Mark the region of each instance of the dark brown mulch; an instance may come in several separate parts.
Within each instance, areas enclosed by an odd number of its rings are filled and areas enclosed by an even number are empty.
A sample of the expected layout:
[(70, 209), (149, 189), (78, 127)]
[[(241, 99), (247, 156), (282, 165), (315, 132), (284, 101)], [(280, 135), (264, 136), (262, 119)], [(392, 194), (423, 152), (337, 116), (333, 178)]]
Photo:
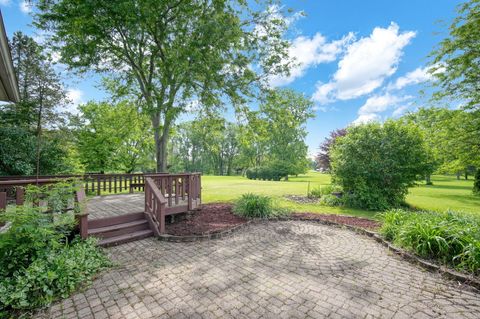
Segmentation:
[(214, 233), (233, 228), (234, 227), (246, 223), (246, 219), (233, 214), (232, 209), (232, 205), (226, 204), (207, 204), (202, 206), (201, 210), (187, 214), (184, 218), (176, 218), (175, 223), (166, 223), (166, 233), (170, 235), (181, 236), (198, 235), (202, 235)]
[(294, 213), (290, 216), (297, 218), (308, 220), (320, 220), (332, 222), (361, 228), (370, 230), (374, 230), (378, 229), (381, 225), (380, 223), (375, 221), (364, 218), (348, 216), (328, 214), (308, 213)]

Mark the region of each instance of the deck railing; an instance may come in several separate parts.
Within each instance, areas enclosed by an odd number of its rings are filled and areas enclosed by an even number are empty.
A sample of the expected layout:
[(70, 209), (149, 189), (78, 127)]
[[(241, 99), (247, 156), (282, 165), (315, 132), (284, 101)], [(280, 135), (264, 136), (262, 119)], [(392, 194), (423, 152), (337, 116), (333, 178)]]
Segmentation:
[[(29, 179), (0, 180), (0, 210), (6, 209), (9, 199), (13, 196), (15, 204), (17, 206), (25, 204), (25, 186), (34, 184), (41, 186), (58, 183), (59, 178), (47, 178), (43, 177), (35, 180)], [(78, 205), (79, 209), (75, 217), (77, 220), (78, 231), (82, 238), (86, 238), (88, 230), (88, 212), (85, 204), (86, 198), (85, 191), (83, 186), (79, 186), (71, 195), (73, 199), (73, 206)], [(40, 201), (31, 203), (36, 206), (47, 207), (46, 213), (51, 211), (48, 209), (49, 203), (47, 202)], [(74, 208), (65, 207), (66, 212)]]
[[(136, 173), (132, 174), (95, 174), (73, 175), (53, 175), (39, 176), (37, 181), (37, 176), (0, 176), (0, 203), (2, 199), (1, 193), (5, 191), (8, 202), (16, 199), (18, 186), (25, 186), (29, 184), (33, 184), (42, 185), (46, 183), (50, 183), (58, 179), (67, 179), (65, 178), (83, 180), (83, 184), (86, 194), (94, 194), (98, 196), (108, 194), (114, 194), (127, 192), (132, 193), (136, 191), (144, 192), (145, 174), (141, 173)], [(151, 175), (166, 175), (166, 173), (156, 173)]]
[(201, 173), (183, 173), (185, 174), (151, 175), (145, 175), (145, 211), (153, 223), (157, 224), (158, 228), (159, 234), (165, 233), (165, 216), (195, 210), (201, 207)]
[[(102, 192), (115, 193), (120, 193), (127, 190), (131, 192), (138, 190), (145, 192), (145, 212), (151, 227), (157, 235), (165, 233), (165, 216), (195, 210), (201, 208), (201, 173), (168, 174), (164, 173), (157, 174), (96, 174), (74, 175), (42, 176), (37, 179), (35, 176), (12, 177), (4, 176), (0, 177), (0, 210), (6, 208), (8, 203), (19, 205), (24, 203), (25, 186), (30, 185), (43, 185), (55, 183), (60, 179), (71, 178), (76, 178), (83, 181), (83, 187), (75, 196), (76, 201), (83, 201), (89, 192), (100, 196)], [(79, 216), (80, 235), (87, 237), (88, 214), (86, 210)]]

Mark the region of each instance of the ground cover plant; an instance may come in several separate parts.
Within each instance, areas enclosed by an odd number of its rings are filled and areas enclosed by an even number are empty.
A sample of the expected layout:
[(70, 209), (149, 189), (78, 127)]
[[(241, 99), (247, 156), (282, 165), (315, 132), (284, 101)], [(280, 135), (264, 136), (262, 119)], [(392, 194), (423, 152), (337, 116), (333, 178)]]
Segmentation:
[(478, 275), (480, 268), (480, 217), (451, 211), (447, 211), (442, 213), (422, 211), (416, 212), (401, 210), (389, 210), (382, 215), (383, 224), (380, 231), (385, 238), (397, 245), (413, 252), (421, 257), (435, 260), (447, 265), (452, 266), (459, 270), (466, 271)]
[[(109, 262), (105, 255), (96, 246), (95, 240), (91, 239), (84, 241), (74, 235), (75, 219), (75, 211), (64, 212), (65, 206), (68, 205), (67, 194), (72, 195), (71, 190), (75, 186), (65, 181), (48, 189), (41, 197), (49, 202), (49, 212), (45, 214), (45, 209), (29, 204), (16, 207), (0, 214), (0, 219), (11, 224), (7, 231), (0, 234), (0, 318), (12, 317), (18, 313), (32, 310), (38, 307), (46, 306), (59, 297), (66, 297), (82, 283), (91, 279), (93, 275), (103, 268), (108, 266)], [(26, 199), (35, 200), (39, 198), (44, 187), (33, 186), (26, 189)]]

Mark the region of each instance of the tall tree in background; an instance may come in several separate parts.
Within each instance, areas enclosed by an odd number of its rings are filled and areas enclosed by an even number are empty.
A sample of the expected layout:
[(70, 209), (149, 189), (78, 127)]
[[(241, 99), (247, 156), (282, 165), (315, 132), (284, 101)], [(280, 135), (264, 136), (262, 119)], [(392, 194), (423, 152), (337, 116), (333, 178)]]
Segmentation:
[(87, 171), (104, 173), (110, 171), (122, 171), (128, 173), (133, 173), (148, 156), (153, 153), (153, 133), (148, 124), (149, 118), (145, 115), (139, 114), (129, 101), (123, 101), (114, 105), (106, 102), (91, 102), (80, 106), (80, 111), (79, 122), (76, 131), (78, 154)]
[(138, 100), (143, 111), (149, 115), (154, 131), (158, 172), (167, 170), (167, 144), (173, 123), (190, 105), (193, 100), (199, 101), (201, 106), (212, 107), (222, 105), (227, 97), (235, 107), (244, 104), (269, 75), (284, 73), (289, 69), (289, 63), (284, 61), (289, 43), (281, 38), (288, 24), (275, 0), (258, 1), (255, 6), (259, 11), (253, 10), (245, 0), (173, 0), (169, 1), (147, 0), (108, 0), (82, 1), (81, 6), (77, 0), (39, 0), (35, 23), (37, 27), (53, 33), (50, 43), (61, 53), (61, 61), (80, 71), (95, 70), (109, 75), (116, 83), (118, 95), (132, 95)]
[(455, 18), (449, 29), (449, 36), (440, 42), (439, 47), (430, 54), (433, 58), (431, 72), (438, 81), (434, 82), (440, 89), (433, 94), (434, 99), (439, 100), (446, 98), (466, 103), (465, 108), (480, 110), (480, 0), (471, 0), (458, 6), (458, 12), (459, 16)]
[[(2, 167), (0, 171), (6, 174), (15, 174), (50, 173), (63, 170), (60, 166), (64, 152), (60, 147), (61, 141), (55, 130), (59, 130), (65, 124), (66, 116), (61, 110), (69, 103), (59, 76), (54, 69), (52, 61), (45, 52), (42, 46), (36, 43), (34, 39), (20, 32), (15, 32), (10, 45), (14, 67), (18, 80), (21, 99), (19, 103), (2, 105), (0, 109), (0, 121), (2, 125), (2, 139), (8, 140), (17, 150), (18, 156), (9, 155), (7, 145), (3, 145), (0, 157)], [(10, 162), (9, 158), (18, 163)], [(36, 141), (34, 147), (32, 138)], [(44, 127), (48, 128), (44, 133)]]
[(308, 148), (305, 142), (306, 134), (306, 121), (314, 116), (312, 102), (301, 94), (289, 89), (278, 89), (269, 92), (264, 101), (260, 106), (261, 115), (265, 123), (266, 141), (268, 158), (271, 166), (277, 170), (284, 170), (286, 179), (290, 175), (295, 175), (306, 172), (309, 163), (307, 159)]
[(320, 152), (316, 156), (317, 169), (318, 168), (322, 170), (329, 172), (331, 168), (330, 149), (331, 150), (337, 138), (341, 137), (346, 135), (347, 131), (346, 129), (337, 129), (329, 133), (331, 134), (323, 141), (319, 148)]

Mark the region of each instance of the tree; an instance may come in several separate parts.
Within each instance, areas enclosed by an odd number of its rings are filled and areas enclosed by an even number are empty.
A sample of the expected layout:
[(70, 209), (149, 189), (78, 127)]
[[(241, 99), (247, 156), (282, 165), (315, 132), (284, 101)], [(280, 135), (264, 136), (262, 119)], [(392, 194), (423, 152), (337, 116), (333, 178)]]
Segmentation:
[[(10, 45), (14, 69), (18, 80), (21, 100), (16, 104), (5, 104), (0, 107), (0, 123), (4, 129), (0, 130), (2, 140), (9, 140), (12, 145), (17, 148), (16, 157), (5, 153), (0, 157), (2, 174), (28, 174), (39, 173), (48, 174), (65, 170), (63, 159), (66, 152), (58, 132), (64, 126), (66, 115), (62, 110), (69, 102), (59, 76), (54, 69), (53, 63), (46, 53), (43, 47), (36, 43), (34, 39), (19, 32), (15, 32)], [(16, 162), (10, 162), (13, 157)], [(4, 150), (9, 149), (5, 145)], [(44, 127), (48, 128), (45, 132)]]
[(402, 118), (408, 123), (412, 123), (418, 126), (421, 130), (427, 146), (429, 162), (431, 167), (431, 173), (435, 170), (445, 173), (456, 173), (458, 179), (462, 173), (468, 175), (470, 168), (480, 165), (480, 117), (475, 114), (477, 112), (467, 112), (463, 110), (452, 110), (445, 108), (421, 108), (416, 112), (407, 114)]
[(123, 101), (114, 105), (106, 102), (90, 102), (79, 107), (81, 112), (76, 132), (78, 152), (80, 159), (87, 171), (92, 172), (123, 171), (130, 173), (136, 170), (142, 159), (146, 158), (149, 154), (153, 154), (153, 144), (152, 131), (147, 129), (149, 120), (146, 116), (138, 113), (129, 101)]
[(239, 151), (238, 125), (233, 123), (228, 122), (224, 119), (215, 115), (201, 116), (193, 121), (182, 123), (176, 126), (172, 135), (172, 150), (171, 155), (174, 159), (170, 162), (177, 163), (173, 169), (175, 171), (200, 171), (206, 173), (212, 173), (218, 175), (232, 175), (235, 163), (234, 160)]
[(333, 131), (328, 136), (320, 146), (320, 152), (316, 156), (316, 167), (324, 171), (331, 171), (330, 151), (337, 138), (341, 137), (346, 135), (347, 129), (337, 129)]
[(408, 191), (408, 187), (412, 186), (419, 177), (424, 175), (428, 167), (425, 144), (419, 129), (412, 125), (405, 125), (401, 122), (388, 121), (383, 124), (373, 123), (349, 127), (345, 136), (338, 138), (331, 152), (333, 182), (343, 187), (346, 203), (352, 206), (374, 210), (381, 210), (402, 204)]
[(173, 122), (196, 101), (208, 108), (221, 106), (228, 97), (233, 106), (243, 105), (254, 94), (269, 75), (285, 73), (291, 64), (284, 61), (289, 43), (281, 38), (288, 24), (275, 0), (260, 1), (253, 7), (260, 8), (257, 12), (244, 0), (217, 0), (166, 1), (150, 0), (84, 1), (80, 6), (77, 0), (39, 0), (35, 23), (38, 28), (53, 32), (50, 42), (60, 53), (62, 62), (81, 72), (92, 70), (110, 75), (119, 96), (131, 95), (137, 99), (142, 110), (149, 115), (154, 131), (158, 171), (166, 171), (167, 145)]
[(254, 121), (253, 130), (254, 128), (260, 142), (257, 146), (263, 147), (262, 153), (265, 159), (259, 164), (268, 166), (273, 170), (282, 172), (281, 176), (288, 180), (288, 175), (295, 175), (306, 172), (309, 163), (307, 157), (308, 148), (305, 143), (306, 131), (305, 122), (314, 115), (311, 101), (300, 94), (290, 89), (276, 89), (268, 92), (259, 108), (259, 111), (252, 113), (257, 117)]
[(449, 36), (440, 42), (439, 46), (431, 53), (432, 58), (432, 67), (430, 71), (437, 80), (434, 84), (440, 88), (433, 96), (435, 100), (440, 100), (446, 98), (465, 102), (465, 107), (472, 109), (480, 109), (480, 13), (480, 0), (471, 0), (458, 6), (458, 17), (455, 18), (449, 29)]

